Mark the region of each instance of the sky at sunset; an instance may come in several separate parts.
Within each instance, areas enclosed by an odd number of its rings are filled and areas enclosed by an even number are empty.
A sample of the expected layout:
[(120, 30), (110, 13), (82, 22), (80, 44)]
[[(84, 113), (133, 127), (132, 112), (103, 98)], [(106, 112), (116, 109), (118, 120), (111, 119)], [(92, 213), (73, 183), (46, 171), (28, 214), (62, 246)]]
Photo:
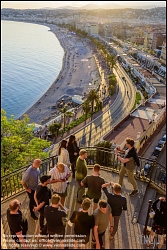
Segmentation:
[[(109, 2), (109, 3), (124, 4), (125, 6), (125, 3), (133, 3), (133, 4), (137, 3), (137, 4), (141, 3), (143, 4), (147, 2), (143, 1), (137, 1), (133, 2), (125, 1), (1, 1), (1, 9), (4, 8), (24, 9), (35, 9), (47, 7), (54, 8), (72, 5), (77, 7), (87, 5), (85, 4), (93, 3), (98, 4), (100, 5)], [(150, 1), (150, 3), (157, 3), (157, 7), (159, 2), (163, 3), (162, 2), (166, 3), (166, 1), (158, 1), (160, 2), (154, 1)], [(148, 0), (147, 3), (149, 3)]]

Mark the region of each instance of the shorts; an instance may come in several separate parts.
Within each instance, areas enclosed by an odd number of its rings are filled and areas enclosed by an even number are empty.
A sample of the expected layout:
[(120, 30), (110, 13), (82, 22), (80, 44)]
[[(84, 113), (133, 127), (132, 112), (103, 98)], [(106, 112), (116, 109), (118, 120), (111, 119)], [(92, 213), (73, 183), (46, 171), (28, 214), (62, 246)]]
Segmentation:
[(66, 197), (67, 195), (67, 187), (64, 193), (59, 193), (55, 191), (53, 191), (53, 194), (57, 194), (61, 197)]
[(100, 199), (101, 198), (93, 198), (89, 197), (86, 193), (86, 197), (90, 199), (93, 199), (94, 203), (98, 203)]
[(47, 231), (48, 235), (49, 233), (49, 239), (54, 239), (54, 236), (57, 240), (61, 240), (60, 241), (64, 239), (65, 235), (65, 227), (62, 231), (58, 232), (52, 232), (48, 230)]
[[(86, 235), (83, 235), (82, 237), (78, 237), (76, 233), (75, 235), (75, 240), (78, 241), (78, 244), (87, 244), (89, 242), (90, 234)], [(81, 236), (82, 235), (78, 234), (79, 235)]]

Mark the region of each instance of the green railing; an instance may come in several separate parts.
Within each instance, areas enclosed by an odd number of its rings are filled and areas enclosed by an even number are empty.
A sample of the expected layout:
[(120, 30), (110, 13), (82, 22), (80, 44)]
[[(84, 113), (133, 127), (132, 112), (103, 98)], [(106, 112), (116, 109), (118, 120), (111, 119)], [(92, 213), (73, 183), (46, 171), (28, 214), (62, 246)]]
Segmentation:
[[(136, 167), (135, 176), (136, 179), (144, 181), (154, 185), (154, 187), (166, 192), (166, 169), (158, 163), (156, 161), (152, 161), (148, 159), (140, 157), (140, 167)], [(122, 164), (116, 157), (112, 149), (101, 148), (97, 147), (88, 147), (84, 148), (88, 151), (87, 163), (89, 167), (93, 166), (96, 163), (100, 164), (102, 168), (110, 170), (118, 174), (120, 169)], [(26, 190), (22, 186), (21, 182), (22, 176), (25, 171), (30, 165), (29, 165), (4, 176), (1, 177), (1, 201), (5, 200), (10, 197)], [(57, 163), (57, 157), (56, 155), (42, 161), (40, 168), (40, 175), (47, 174), (52, 167)], [(144, 171), (145, 164), (149, 164), (149, 168), (148, 171)]]

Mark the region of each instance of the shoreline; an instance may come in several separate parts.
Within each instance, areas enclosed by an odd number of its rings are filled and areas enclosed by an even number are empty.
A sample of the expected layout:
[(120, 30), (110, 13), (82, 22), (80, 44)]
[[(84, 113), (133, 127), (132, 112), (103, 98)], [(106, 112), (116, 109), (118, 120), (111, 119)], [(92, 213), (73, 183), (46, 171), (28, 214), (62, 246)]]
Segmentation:
[(69, 31), (59, 27), (59, 26), (52, 24), (44, 23), (28, 22), (31, 23), (41, 25), (49, 27), (51, 32), (55, 35), (64, 51), (64, 55), (62, 61), (62, 67), (58, 75), (46, 92), (25, 112), (17, 119), (22, 119), (26, 113), (30, 119), (30, 123), (34, 122), (42, 125), (42, 124), (47, 122), (57, 116), (53, 116), (53, 109), (51, 109), (51, 106), (55, 105), (62, 95), (67, 95), (71, 96), (75, 95), (79, 95), (83, 96), (84, 92), (87, 93), (90, 89), (89, 82), (95, 87), (94, 82), (95, 80), (98, 84), (101, 79), (99, 73), (97, 65), (95, 61), (94, 56), (89, 46), (85, 40), (83, 40), (77, 36), (69, 35)]

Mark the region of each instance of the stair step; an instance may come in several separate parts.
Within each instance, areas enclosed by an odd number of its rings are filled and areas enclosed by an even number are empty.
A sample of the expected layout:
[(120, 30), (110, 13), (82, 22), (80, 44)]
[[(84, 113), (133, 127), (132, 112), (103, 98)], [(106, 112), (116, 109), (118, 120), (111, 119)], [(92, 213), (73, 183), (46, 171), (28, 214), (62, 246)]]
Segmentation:
[(136, 205), (134, 214), (132, 219), (132, 223), (134, 224), (138, 222), (139, 223), (140, 223), (139, 221), (140, 217), (139, 214), (140, 216), (140, 211), (143, 205), (143, 201), (145, 196), (145, 193), (147, 189), (148, 185), (148, 183), (143, 183), (145, 184), (141, 185), (141, 189), (139, 191), (137, 205)]

